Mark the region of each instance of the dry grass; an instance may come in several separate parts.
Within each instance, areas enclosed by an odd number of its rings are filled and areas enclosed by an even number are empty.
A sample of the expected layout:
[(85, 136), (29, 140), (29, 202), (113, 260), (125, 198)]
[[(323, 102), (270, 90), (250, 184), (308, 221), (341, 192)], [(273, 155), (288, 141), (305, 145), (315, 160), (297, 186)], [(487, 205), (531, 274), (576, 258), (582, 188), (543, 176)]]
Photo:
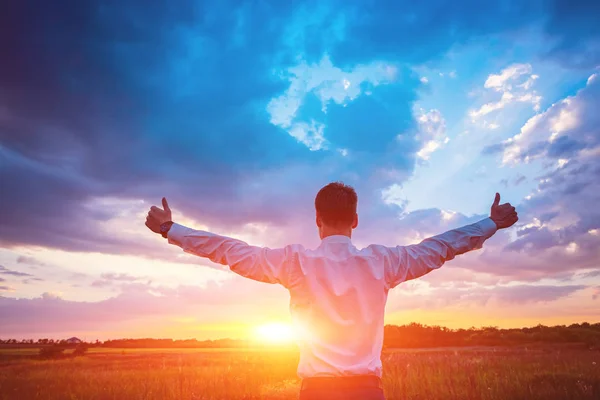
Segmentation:
[[(296, 399), (299, 383), (295, 373), (298, 360), (297, 353), (289, 351), (171, 350), (130, 350), (108, 351), (94, 350), (84, 357), (70, 359), (45, 361), (13, 358), (0, 361), (0, 400), (76, 400), (115, 400), (258, 399)], [(547, 399), (600, 399), (600, 353), (596, 351), (575, 350), (561, 351), (528, 351), (507, 349), (498, 351), (452, 350), (419, 352), (411, 351), (389, 351), (383, 354), (385, 391), (388, 399), (487, 399), (492, 400)]]

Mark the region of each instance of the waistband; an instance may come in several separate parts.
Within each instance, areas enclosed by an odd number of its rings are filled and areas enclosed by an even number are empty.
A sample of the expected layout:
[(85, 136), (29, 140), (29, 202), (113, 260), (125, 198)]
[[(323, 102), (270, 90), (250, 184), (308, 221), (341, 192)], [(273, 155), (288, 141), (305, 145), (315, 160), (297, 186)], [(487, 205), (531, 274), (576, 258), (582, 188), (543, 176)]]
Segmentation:
[(353, 376), (325, 377), (315, 377), (303, 378), (302, 383), (301, 390), (320, 389), (334, 389), (357, 388), (376, 388), (383, 389), (382, 379), (374, 375), (355, 375)]

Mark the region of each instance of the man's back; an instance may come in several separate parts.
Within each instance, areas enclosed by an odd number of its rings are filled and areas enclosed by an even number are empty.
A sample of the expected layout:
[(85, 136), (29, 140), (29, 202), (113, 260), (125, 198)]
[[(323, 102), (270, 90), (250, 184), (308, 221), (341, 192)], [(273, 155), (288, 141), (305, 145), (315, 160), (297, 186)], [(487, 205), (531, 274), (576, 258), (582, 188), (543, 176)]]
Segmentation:
[(293, 273), (297, 274), (290, 288), (290, 310), (297, 335), (301, 356), (298, 371), (299, 377), (320, 376), (336, 376), (370, 374), (381, 376), (381, 366), (380, 355), (383, 339), (383, 318), (388, 289), (385, 280), (383, 257), (371, 248), (360, 250), (352, 245), (350, 238), (343, 236), (330, 236), (325, 238), (317, 249), (304, 251), (299, 249)]

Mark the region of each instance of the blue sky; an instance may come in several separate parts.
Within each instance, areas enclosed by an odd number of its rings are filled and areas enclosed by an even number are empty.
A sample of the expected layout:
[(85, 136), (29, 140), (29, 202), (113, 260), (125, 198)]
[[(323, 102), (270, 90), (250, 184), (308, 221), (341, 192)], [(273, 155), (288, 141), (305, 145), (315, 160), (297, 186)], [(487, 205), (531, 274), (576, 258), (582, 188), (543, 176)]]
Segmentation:
[[(143, 225), (146, 209), (166, 195), (179, 222), (273, 247), (292, 242), (317, 245), (312, 203), (318, 188), (333, 180), (342, 180), (358, 188), (360, 225), (355, 235), (356, 245), (411, 243), (487, 216), (495, 191), (518, 208), (521, 222), (491, 238), (484, 250), (461, 257), (421, 281), (404, 284), (389, 298), (388, 323), (417, 321), (457, 326), (492, 324), (504, 326), (578, 322), (598, 316), (600, 287), (599, 133), (600, 79), (600, 5), (590, 1), (411, 2), (337, 1), (274, 3), (255, 1), (59, 1), (13, 1), (0, 20), (0, 45), (7, 61), (0, 64), (0, 160), (3, 216), (0, 223), (0, 320), (10, 335), (64, 335), (66, 331), (95, 337), (180, 335), (202, 337), (235, 336), (243, 327), (286, 318), (287, 296), (282, 289), (246, 281), (206, 261), (183, 254), (150, 234)], [(161, 304), (148, 311), (143, 304)], [(85, 318), (94, 312), (103, 318)]]

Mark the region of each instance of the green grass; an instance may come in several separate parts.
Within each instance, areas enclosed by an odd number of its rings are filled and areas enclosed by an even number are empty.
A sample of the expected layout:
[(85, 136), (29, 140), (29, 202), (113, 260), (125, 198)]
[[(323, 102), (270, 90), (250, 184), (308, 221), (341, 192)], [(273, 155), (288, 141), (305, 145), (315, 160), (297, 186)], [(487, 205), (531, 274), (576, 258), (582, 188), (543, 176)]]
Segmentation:
[[(83, 357), (48, 361), (10, 357), (0, 362), (0, 400), (32, 399), (49, 400), (80, 399), (90, 400), (127, 399), (136, 400), (235, 399), (296, 399), (300, 383), (296, 376), (298, 354), (293, 351), (265, 351), (232, 349), (90, 349), (90, 353)], [(493, 351), (471, 350), (431, 350), (426, 352), (393, 350), (383, 353), (385, 391), (388, 399), (484, 399), (495, 400), (542, 399), (546, 400), (563, 399), (583, 400), (600, 398), (600, 355), (598, 351), (574, 350), (544, 350), (528, 351), (513, 349), (497, 349)]]

